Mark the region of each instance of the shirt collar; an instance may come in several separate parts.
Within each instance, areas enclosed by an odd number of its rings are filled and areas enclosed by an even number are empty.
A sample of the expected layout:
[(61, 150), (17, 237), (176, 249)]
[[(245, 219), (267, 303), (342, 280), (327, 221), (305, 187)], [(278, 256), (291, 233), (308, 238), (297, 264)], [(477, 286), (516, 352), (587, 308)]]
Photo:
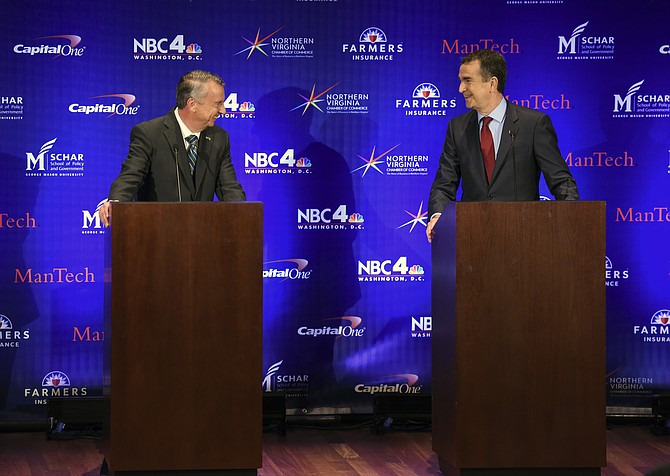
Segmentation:
[(201, 132), (191, 132), (189, 128), (185, 125), (180, 116), (178, 112), (178, 108), (175, 108), (174, 113), (180, 129), (183, 139), (186, 140), (186, 136), (187, 137), (191, 135), (196, 135), (199, 139), (200, 133)]
[[(507, 101), (503, 98), (500, 102), (488, 116), (492, 118), (495, 121), (502, 124), (504, 120), (506, 112), (507, 106)], [(478, 112), (477, 114), (478, 118), (478, 122), (482, 123), (481, 122), (481, 118), (486, 117)]]

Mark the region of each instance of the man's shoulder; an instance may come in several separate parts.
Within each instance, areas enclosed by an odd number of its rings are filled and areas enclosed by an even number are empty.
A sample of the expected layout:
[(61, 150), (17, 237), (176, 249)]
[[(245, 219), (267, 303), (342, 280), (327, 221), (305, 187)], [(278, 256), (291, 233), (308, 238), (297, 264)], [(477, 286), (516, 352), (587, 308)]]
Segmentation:
[[(138, 123), (134, 127), (148, 130), (165, 127), (165, 125), (171, 126), (173, 122), (176, 124), (176, 119), (171, 111), (165, 115), (157, 117)], [(172, 117), (169, 116), (172, 114)]]
[(508, 115), (516, 113), (519, 116), (534, 118), (539, 118), (543, 116), (548, 116), (544, 112), (509, 102), (508, 103)]

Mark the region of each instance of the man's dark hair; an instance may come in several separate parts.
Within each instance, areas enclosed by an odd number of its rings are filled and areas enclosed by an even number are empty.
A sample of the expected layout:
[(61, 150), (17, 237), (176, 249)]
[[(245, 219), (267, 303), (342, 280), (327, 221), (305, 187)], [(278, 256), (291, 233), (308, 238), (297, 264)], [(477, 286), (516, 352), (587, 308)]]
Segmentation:
[(177, 107), (181, 109), (185, 107), (188, 99), (192, 97), (197, 100), (202, 99), (205, 95), (207, 82), (212, 81), (224, 88), (224, 82), (219, 76), (202, 70), (194, 70), (181, 77), (178, 83), (176, 93), (176, 99)]
[(461, 63), (462, 64), (470, 63), (476, 61), (480, 62), (481, 73), (485, 81), (490, 80), (494, 75), (498, 80), (497, 90), (503, 95), (506, 82), (507, 69), (504, 57), (499, 53), (492, 50), (484, 49), (479, 49), (462, 58)]

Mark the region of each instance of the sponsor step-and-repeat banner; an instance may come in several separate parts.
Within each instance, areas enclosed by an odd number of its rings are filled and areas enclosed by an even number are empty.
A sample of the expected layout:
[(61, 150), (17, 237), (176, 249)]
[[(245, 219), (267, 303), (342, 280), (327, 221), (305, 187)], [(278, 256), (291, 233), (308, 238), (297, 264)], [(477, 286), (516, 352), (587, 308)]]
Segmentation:
[[(509, 71), (505, 96), (509, 101), (548, 113), (558, 133), (562, 153), (577, 181), (582, 199), (607, 201), (607, 258), (603, 269), (607, 290), (607, 371), (602, 384), (610, 407), (648, 407), (650, 395), (670, 389), (670, 245), (670, 87), (665, 76), (670, 67), (670, 34), (666, 33), (667, 8), (660, 0), (611, 1), (605, 9), (598, 0), (438, 0), (419, 2), (396, 0), (297, 0), (102, 2), (28, 0), (8, 5), (2, 18), (0, 97), (0, 412), (1, 420), (43, 419), (48, 398), (92, 396), (102, 394), (104, 244), (108, 233), (97, 214), (127, 153), (130, 129), (137, 123), (162, 115), (174, 107), (176, 80), (189, 70), (202, 69), (219, 74), (226, 82), (226, 111), (216, 122), (230, 133), (234, 166), (250, 200), (265, 203), (263, 374), (257, 378), (262, 390), (286, 392), (290, 411), (311, 413), (370, 412), (374, 393), (431, 394), (431, 250), (425, 236), (428, 192), (435, 172), (449, 119), (467, 111), (456, 80), (462, 56), (486, 47), (504, 54)], [(552, 198), (542, 182), (542, 196)]]

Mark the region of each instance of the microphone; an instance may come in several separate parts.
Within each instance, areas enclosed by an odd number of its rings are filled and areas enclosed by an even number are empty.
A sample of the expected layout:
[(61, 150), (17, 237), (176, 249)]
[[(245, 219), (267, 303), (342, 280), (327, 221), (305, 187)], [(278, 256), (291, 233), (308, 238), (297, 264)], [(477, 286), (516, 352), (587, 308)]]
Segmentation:
[(177, 186), (179, 202), (182, 202), (181, 190), (180, 181), (180, 177), (178, 165), (178, 149), (177, 145), (173, 145), (174, 154), (175, 158), (175, 166), (176, 174)]
[(516, 136), (516, 132), (510, 129), (508, 132), (512, 140), (511, 148), (512, 152), (513, 173), (514, 185), (514, 201), (518, 201), (517, 180), (516, 162), (515, 153), (515, 149), (514, 144)]

